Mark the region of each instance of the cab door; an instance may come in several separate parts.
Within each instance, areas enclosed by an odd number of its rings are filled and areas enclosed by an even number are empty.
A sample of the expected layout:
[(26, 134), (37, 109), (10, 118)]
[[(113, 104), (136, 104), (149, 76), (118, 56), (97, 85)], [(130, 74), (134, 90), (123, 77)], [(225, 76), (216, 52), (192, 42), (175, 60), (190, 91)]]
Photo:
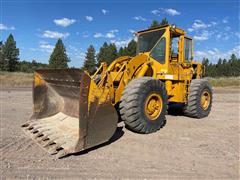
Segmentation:
[[(154, 46), (150, 52), (150, 59), (151, 59), (153, 63), (152, 68), (154, 72), (154, 73), (153, 77), (160, 79), (165, 79), (165, 74), (167, 74), (169, 62), (169, 46), (170, 42), (169, 33), (169, 28), (166, 28), (165, 32)], [(163, 74), (164, 76), (164, 77), (162, 76)]]
[(191, 80), (192, 74), (193, 74), (191, 66), (191, 62), (193, 58), (193, 43), (191, 38), (184, 36), (180, 36), (179, 51), (179, 80)]

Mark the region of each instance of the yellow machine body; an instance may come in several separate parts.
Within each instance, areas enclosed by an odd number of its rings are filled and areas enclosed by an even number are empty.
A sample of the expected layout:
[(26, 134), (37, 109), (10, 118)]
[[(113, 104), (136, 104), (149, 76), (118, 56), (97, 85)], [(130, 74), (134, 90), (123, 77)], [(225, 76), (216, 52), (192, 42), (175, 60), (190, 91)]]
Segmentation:
[[(134, 57), (125, 56), (117, 59), (107, 68), (106, 64), (102, 63), (102, 64), (93, 76), (93, 78), (100, 73), (102, 81), (97, 85), (100, 87), (105, 87), (105, 82), (107, 82), (111, 85), (109, 87), (111, 90), (112, 104), (115, 105), (120, 101), (122, 93), (125, 87), (132, 79), (141, 77), (145, 76), (149, 76), (160, 80), (164, 82), (166, 87), (167, 93), (169, 98), (169, 102), (183, 103), (187, 102), (188, 88), (190, 83), (192, 79), (197, 79), (201, 78), (202, 72), (202, 67), (201, 63), (195, 62), (191, 60), (187, 60), (185, 57), (184, 51), (185, 43), (185, 39), (192, 41), (192, 39), (185, 36), (185, 32), (183, 30), (166, 25), (162, 27), (138, 32), (136, 36), (141, 36), (142, 34), (154, 32), (164, 29), (165, 31), (161, 38), (166, 38), (165, 49), (165, 59), (164, 63), (160, 63), (155, 59), (151, 56), (151, 52), (147, 52), (141, 53)], [(178, 50), (176, 57), (171, 56), (171, 37), (173, 35), (179, 38), (178, 45)], [(191, 45), (189, 50), (191, 54), (191, 59), (193, 56), (193, 50)], [(104, 77), (106, 79), (103, 81)]]
[[(115, 60), (107, 67), (106, 63), (102, 63), (101, 65), (92, 77), (82, 70), (76, 69), (56, 69), (38, 70), (35, 72), (33, 89), (33, 98), (34, 108), (32, 117), (22, 126), (25, 132), (35, 140), (39, 145), (52, 154), (58, 154), (59, 157), (72, 153), (78, 152), (92, 147), (107, 141), (111, 138), (117, 126), (118, 118), (115, 108), (121, 100), (122, 93), (125, 88), (132, 79), (148, 76), (158, 79), (165, 83), (165, 87), (167, 92), (169, 102), (183, 103), (187, 102), (189, 87), (191, 80), (200, 78), (202, 73), (202, 67), (200, 63), (192, 61), (193, 53), (192, 42), (191, 38), (185, 36), (185, 32), (178, 28), (167, 25), (162, 27), (140, 31), (136, 34), (140, 39), (145, 35), (150, 37), (153, 32), (152, 47), (146, 51), (141, 51), (141, 43), (138, 43), (138, 54), (134, 57), (126, 56), (120, 57)], [(177, 38), (178, 51), (173, 53), (173, 47), (172, 42), (173, 38)], [(153, 38), (161, 32), (160, 38)], [(158, 55), (158, 50), (162, 52)], [(159, 57), (161, 61), (154, 57)], [(98, 81), (95, 80), (99, 77)]]

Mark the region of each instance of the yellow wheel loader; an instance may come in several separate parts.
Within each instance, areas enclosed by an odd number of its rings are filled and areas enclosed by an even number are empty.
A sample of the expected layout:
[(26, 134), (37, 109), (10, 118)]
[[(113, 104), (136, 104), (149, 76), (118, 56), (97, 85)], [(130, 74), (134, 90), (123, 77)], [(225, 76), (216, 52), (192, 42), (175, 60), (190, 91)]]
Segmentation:
[(186, 36), (184, 30), (170, 25), (166, 25), (157, 28), (140, 31), (136, 33), (138, 38), (137, 47), (137, 55), (133, 57), (126, 56), (120, 57), (115, 60), (108, 66), (103, 62), (93, 76), (79, 69), (57, 69), (37, 70), (34, 75), (33, 96), (34, 107), (32, 117), (22, 127), (26, 133), (32, 137), (37, 143), (51, 154), (56, 154), (60, 157), (87, 149), (108, 141), (114, 133), (119, 119), (123, 120), (126, 126), (132, 131), (145, 134), (155, 132), (165, 125), (168, 103), (180, 103), (184, 105), (183, 111), (188, 116), (196, 118), (201, 118), (206, 117), (210, 113), (212, 102), (212, 91), (211, 87), (207, 81), (202, 78), (202, 64), (193, 61), (193, 43), (192, 39)]

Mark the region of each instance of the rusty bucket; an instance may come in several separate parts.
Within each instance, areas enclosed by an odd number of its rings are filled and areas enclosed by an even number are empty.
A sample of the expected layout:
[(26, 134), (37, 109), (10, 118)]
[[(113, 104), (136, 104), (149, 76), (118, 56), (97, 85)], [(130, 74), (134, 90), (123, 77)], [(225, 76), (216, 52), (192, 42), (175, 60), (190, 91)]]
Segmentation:
[(109, 91), (105, 89), (99, 89), (97, 86), (87, 73), (79, 69), (49, 69), (45, 70), (38, 70), (34, 73), (33, 96), (33, 101), (34, 107), (32, 116), (22, 127), (25, 132), (44, 149), (51, 154), (54, 154), (60, 157), (87, 149), (108, 141), (112, 136), (117, 126), (118, 117), (115, 108), (112, 106)]

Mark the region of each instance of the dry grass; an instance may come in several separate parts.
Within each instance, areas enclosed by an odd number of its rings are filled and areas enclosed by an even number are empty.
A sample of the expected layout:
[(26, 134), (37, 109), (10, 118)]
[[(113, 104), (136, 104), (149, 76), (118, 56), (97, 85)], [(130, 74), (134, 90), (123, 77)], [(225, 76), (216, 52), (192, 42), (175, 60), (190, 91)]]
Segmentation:
[(31, 73), (14, 72), (1, 72), (0, 70), (0, 84), (1, 88), (8, 87), (32, 87), (33, 78), (33, 74)]
[(210, 83), (213, 87), (239, 87), (240, 85), (240, 76), (236, 77), (228, 77), (212, 78), (207, 78)]
[[(7, 72), (0, 72), (0, 86), (3, 87), (32, 87), (33, 75), (32, 73), (28, 73), (14, 72), (13, 73)], [(222, 77), (220, 78), (207, 78), (212, 86), (215, 87), (220, 87), (235, 86), (239, 87), (240, 85), (240, 77)]]

